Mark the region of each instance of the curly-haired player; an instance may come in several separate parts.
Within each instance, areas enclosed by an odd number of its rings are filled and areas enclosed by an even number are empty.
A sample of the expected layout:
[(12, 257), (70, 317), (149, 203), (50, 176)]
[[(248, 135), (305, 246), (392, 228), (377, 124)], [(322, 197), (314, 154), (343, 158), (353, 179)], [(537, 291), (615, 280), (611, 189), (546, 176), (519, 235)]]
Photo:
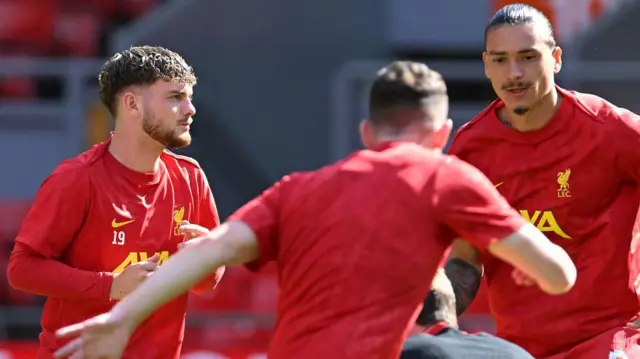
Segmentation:
[[(195, 160), (168, 152), (165, 147), (184, 147), (192, 141), (189, 130), (195, 110), (191, 100), (196, 79), (193, 70), (178, 54), (161, 47), (142, 46), (131, 48), (116, 54), (104, 64), (99, 76), (100, 97), (115, 119), (115, 129), (110, 139), (75, 157), (62, 162), (43, 183), (23, 223), (10, 259), (8, 270), (9, 282), (18, 289), (48, 297), (43, 312), (38, 359), (51, 358), (55, 350), (64, 344), (53, 335), (57, 329), (103, 312), (111, 307), (135, 288), (186, 239), (179, 227), (187, 220), (209, 229), (217, 226), (219, 221), (215, 203), (205, 175)], [(181, 347), (187, 296), (183, 294), (166, 305), (137, 330), (122, 358), (178, 358)], [(192, 289), (203, 293), (213, 289), (225, 269), (220, 269)]]

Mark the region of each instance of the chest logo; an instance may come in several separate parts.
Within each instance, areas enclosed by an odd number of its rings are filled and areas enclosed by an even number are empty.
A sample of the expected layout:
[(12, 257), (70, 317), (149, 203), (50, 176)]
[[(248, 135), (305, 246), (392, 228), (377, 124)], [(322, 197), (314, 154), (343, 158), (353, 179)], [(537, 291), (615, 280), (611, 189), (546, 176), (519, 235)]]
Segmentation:
[(136, 221), (134, 220), (127, 220), (120, 222), (118, 222), (114, 217), (111, 224), (114, 229), (130, 224), (134, 222)]
[(567, 169), (557, 173), (557, 179), (558, 187), (557, 194), (558, 198), (567, 198), (571, 197), (569, 180), (571, 175), (571, 169)]
[(183, 234), (180, 231), (180, 227), (184, 219), (185, 210), (184, 206), (179, 206), (179, 207), (175, 209), (173, 213), (174, 229), (174, 235), (179, 235)]

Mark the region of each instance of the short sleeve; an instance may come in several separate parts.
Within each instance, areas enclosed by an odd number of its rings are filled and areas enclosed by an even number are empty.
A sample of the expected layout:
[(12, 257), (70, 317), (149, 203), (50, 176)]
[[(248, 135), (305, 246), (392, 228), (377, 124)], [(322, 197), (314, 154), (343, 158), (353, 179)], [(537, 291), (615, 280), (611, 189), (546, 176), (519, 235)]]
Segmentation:
[(88, 209), (90, 190), (87, 173), (82, 166), (63, 163), (43, 182), (36, 195), (34, 202), (25, 217), (20, 228), (16, 241), (26, 245), (39, 254), (45, 257), (57, 259), (72, 241), (82, 227)]
[(202, 169), (198, 169), (198, 183), (200, 199), (199, 197), (198, 219), (197, 224), (208, 229), (212, 229), (220, 225), (220, 220), (215, 200), (210, 186), (206, 176)]
[(526, 222), (519, 213), (512, 208), (491, 183), (478, 169), (460, 160), (449, 157), (438, 171), (435, 186), (435, 199), (434, 204), (438, 219), (462, 238), (482, 250), (492, 243), (510, 235), (519, 230)]
[(280, 220), (280, 215), (282, 188), (290, 183), (290, 175), (285, 177), (262, 193), (262, 194), (246, 204), (230, 216), (229, 220), (235, 220), (244, 222), (250, 227), (256, 236), (259, 248), (259, 257), (257, 261), (248, 264), (247, 268), (251, 270), (257, 270), (267, 263), (278, 259), (278, 232)]
[(615, 118), (613, 119), (617, 124), (612, 132), (612, 138), (606, 142), (613, 146), (614, 150), (614, 161), (617, 171), (620, 175), (623, 181), (636, 184), (640, 184), (640, 116), (625, 109), (615, 109), (614, 114)]

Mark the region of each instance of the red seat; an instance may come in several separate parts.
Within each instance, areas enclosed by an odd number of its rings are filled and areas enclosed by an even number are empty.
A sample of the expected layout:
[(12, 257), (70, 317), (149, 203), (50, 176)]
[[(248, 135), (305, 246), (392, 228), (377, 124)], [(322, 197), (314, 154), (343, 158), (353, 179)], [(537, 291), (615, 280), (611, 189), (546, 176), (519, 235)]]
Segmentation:
[(279, 294), (279, 287), (277, 275), (277, 267), (273, 263), (266, 266), (259, 272), (254, 274), (252, 282), (251, 305), (251, 309), (254, 313), (263, 314), (275, 313), (277, 310), (277, 302)]
[(101, 18), (98, 12), (93, 10), (86, 10), (82, 11), (76, 10), (64, 10), (57, 12), (56, 17), (55, 37), (58, 53), (65, 55), (70, 55), (84, 57), (92, 56), (98, 53), (99, 47), (99, 38), (101, 23)]
[(10, 233), (17, 233), (21, 223), (31, 205), (31, 201), (9, 200), (0, 201), (0, 235)]
[(119, 12), (123, 15), (128, 18), (133, 18), (138, 17), (144, 14), (152, 9), (158, 4), (158, 0), (119, 0)]
[(21, 47), (28, 51), (30, 49), (47, 50), (52, 46), (53, 32), (53, 15), (56, 3), (52, 0), (0, 0), (0, 41), (3, 46), (16, 47)]
[(22, 98), (31, 98), (36, 97), (37, 93), (37, 85), (35, 79), (30, 77), (15, 76), (0, 78), (0, 98), (11, 98), (15, 99)]
[(84, 11), (94, 11), (103, 15), (109, 15), (115, 13), (118, 7), (118, 0), (58, 0), (60, 8), (69, 11), (77, 10)]
[(205, 295), (189, 295), (189, 310), (200, 311), (246, 311), (249, 307), (249, 302), (251, 286), (251, 273), (240, 267), (228, 268), (218, 286), (211, 294)]

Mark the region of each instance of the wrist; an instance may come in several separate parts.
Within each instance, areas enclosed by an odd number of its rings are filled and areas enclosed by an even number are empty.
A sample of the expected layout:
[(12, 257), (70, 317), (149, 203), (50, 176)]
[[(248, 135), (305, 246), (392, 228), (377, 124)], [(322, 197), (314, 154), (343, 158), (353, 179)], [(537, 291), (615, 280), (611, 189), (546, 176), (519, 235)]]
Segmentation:
[(120, 300), (111, 310), (110, 317), (117, 323), (119, 327), (126, 331), (127, 335), (131, 335), (135, 329), (139, 324), (134, 315), (127, 313), (126, 305)]
[(103, 298), (108, 298), (109, 300), (113, 300), (112, 295), (112, 291), (114, 280), (117, 275), (110, 272), (102, 272), (101, 271), (100, 276), (102, 283), (101, 289), (101, 293), (100, 297)]

